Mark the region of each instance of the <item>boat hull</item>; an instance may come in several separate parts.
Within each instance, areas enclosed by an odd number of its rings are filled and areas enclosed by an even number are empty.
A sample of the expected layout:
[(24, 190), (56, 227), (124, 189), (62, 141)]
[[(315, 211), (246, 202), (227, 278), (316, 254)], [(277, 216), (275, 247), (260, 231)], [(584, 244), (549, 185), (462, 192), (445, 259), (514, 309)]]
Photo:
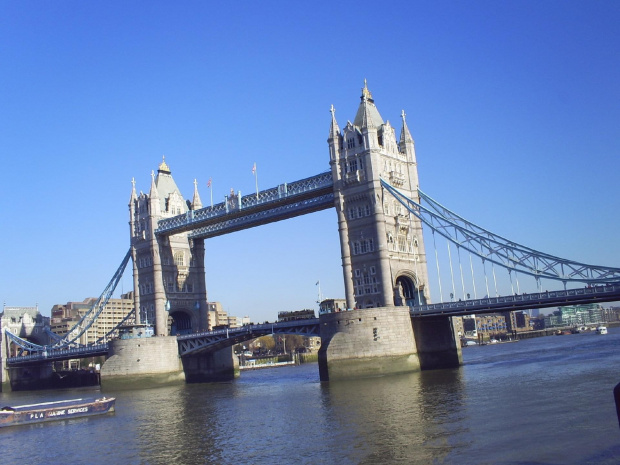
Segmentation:
[(78, 399), (66, 401), (53, 402), (13, 407), (5, 407), (0, 410), (0, 427), (3, 427), (68, 419), (110, 413), (115, 411), (115, 398), (103, 398), (101, 399)]

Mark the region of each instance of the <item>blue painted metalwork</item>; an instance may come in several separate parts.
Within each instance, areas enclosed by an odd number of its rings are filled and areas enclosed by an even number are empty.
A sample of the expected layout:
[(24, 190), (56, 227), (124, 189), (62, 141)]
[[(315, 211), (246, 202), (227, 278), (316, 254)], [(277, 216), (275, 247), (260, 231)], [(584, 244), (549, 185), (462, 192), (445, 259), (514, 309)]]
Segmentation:
[(524, 310), (535, 308), (545, 308), (613, 301), (620, 300), (620, 282), (603, 285), (566, 290), (510, 295), (491, 298), (475, 299), (453, 302), (430, 304), (414, 307), (410, 307), (412, 317), (420, 318), (443, 315), (456, 316), (469, 315), (479, 313), (493, 313)]
[[(407, 197), (382, 178), (381, 185), (422, 222), (458, 246), (486, 260), (511, 270), (534, 276), (566, 282), (580, 282), (595, 286), (576, 289), (469, 300), (411, 307), (411, 317), (420, 318), (442, 315), (453, 316), (559, 306), (620, 300), (620, 268), (593, 266), (563, 259), (531, 249), (492, 233), (462, 218), (419, 190), (419, 197), (429, 206), (425, 206)], [(334, 202), (332, 172), (328, 172), (245, 196), (230, 195), (220, 204), (159, 221), (155, 234), (165, 236), (190, 231), (189, 238), (207, 238), (332, 207)], [(129, 251), (119, 268), (101, 296), (82, 319), (73, 327), (65, 338), (54, 337), (55, 343), (45, 346), (31, 343), (5, 330), (8, 340), (19, 347), (19, 356), (6, 359), (10, 366), (23, 364), (107, 354), (107, 343), (81, 347), (75, 342), (93, 323), (106, 305), (121, 277), (130, 257)], [(319, 319), (309, 319), (289, 322), (246, 326), (192, 334), (177, 337), (180, 355), (185, 356), (203, 351), (216, 350), (268, 334), (297, 334), (307, 336), (320, 336)], [(120, 326), (132, 315), (127, 315)]]
[(557, 257), (529, 248), (490, 232), (466, 220), (443, 206), (418, 189), (419, 197), (429, 206), (424, 206), (408, 197), (381, 178), (381, 185), (415, 216), (432, 229), (456, 245), (480, 257), (510, 270), (540, 278), (550, 279), (565, 282), (575, 282), (591, 284), (601, 284), (620, 281), (620, 268), (589, 265)]
[(204, 332), (188, 335), (178, 336), (177, 339), (179, 346), (179, 355), (184, 356), (206, 351), (214, 351), (237, 344), (241, 342), (271, 334), (293, 334), (307, 336), (319, 336), (319, 318), (297, 320), (285, 322), (271, 323), (253, 325), (247, 325), (237, 328), (228, 328)]
[(24, 352), (28, 352), (32, 356), (39, 354), (42, 359), (44, 352), (48, 354), (54, 351), (70, 348), (85, 348), (75, 342), (83, 333), (89, 329), (105, 307), (113, 293), (121, 278), (128, 262), (131, 257), (130, 251), (128, 251), (121, 264), (99, 298), (93, 304), (86, 314), (75, 324), (63, 338), (56, 338), (54, 343), (47, 345), (41, 345), (25, 340), (5, 329), (5, 333), (10, 342), (18, 347), (18, 356), (23, 356)]
[(287, 203), (283, 205), (277, 205), (267, 210), (256, 212), (248, 211), (244, 215), (230, 218), (198, 228), (190, 233), (189, 237), (193, 239), (214, 237), (260, 225), (266, 224), (330, 208), (334, 207), (334, 197), (333, 192), (319, 196), (301, 200), (293, 203)]
[(226, 197), (224, 202), (195, 211), (189, 211), (185, 214), (160, 220), (155, 234), (159, 236), (166, 236), (188, 231), (193, 231), (189, 238), (202, 238), (211, 237), (258, 225), (281, 220), (323, 209), (333, 207), (333, 181), (331, 171), (314, 176), (290, 183), (284, 183), (279, 186), (241, 197), (235, 194)]
[(7, 358), (7, 365), (12, 367), (33, 364), (37, 364), (43, 362), (49, 362), (106, 355), (108, 351), (108, 343), (70, 348), (45, 350), (28, 355), (22, 355)]

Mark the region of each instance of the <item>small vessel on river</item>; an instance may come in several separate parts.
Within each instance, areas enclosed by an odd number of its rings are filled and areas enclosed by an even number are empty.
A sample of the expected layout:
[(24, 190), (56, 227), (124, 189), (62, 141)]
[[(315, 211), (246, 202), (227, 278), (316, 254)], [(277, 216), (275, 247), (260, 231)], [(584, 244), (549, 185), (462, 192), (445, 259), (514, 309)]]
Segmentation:
[(103, 397), (98, 399), (76, 399), (50, 402), (26, 405), (14, 406), (7, 406), (0, 409), (0, 427), (67, 419), (102, 414), (115, 411), (115, 398), (109, 398)]
[(607, 327), (603, 326), (598, 326), (596, 329), (596, 333), (599, 334), (607, 334), (608, 330), (607, 331)]

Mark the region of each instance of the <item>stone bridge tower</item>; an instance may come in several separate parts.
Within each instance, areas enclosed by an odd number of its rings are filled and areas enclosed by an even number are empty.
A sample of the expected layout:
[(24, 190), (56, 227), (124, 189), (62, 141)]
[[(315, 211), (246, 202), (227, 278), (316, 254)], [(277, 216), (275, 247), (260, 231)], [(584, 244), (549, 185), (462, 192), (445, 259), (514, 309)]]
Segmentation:
[(400, 138), (396, 139), (395, 130), (389, 121), (384, 122), (365, 82), (355, 119), (340, 130), (332, 107), (332, 118), (328, 140), (340, 239), (347, 311), (320, 314), (321, 347), (318, 355), (320, 378), (328, 380), (458, 366), (463, 360), (451, 317), (428, 319), (413, 318), (408, 307), (429, 302), (427, 263), (420, 221), (381, 186), (381, 178), (399, 189), (404, 195), (419, 202), (418, 175), (414, 145), (403, 111)]
[(341, 132), (337, 123), (333, 106), (329, 139), (330, 161), (335, 187), (335, 205), (338, 217), (347, 308), (364, 308), (413, 305), (429, 302), (428, 288), (427, 263), (420, 220), (409, 212), (395, 199), (380, 186), (381, 177), (413, 200), (419, 201), (417, 165), (413, 139), (407, 126), (404, 110), (401, 115), (402, 123), (398, 142), (393, 128), (389, 121), (384, 122), (365, 82), (359, 107), (353, 123), (349, 121)]
[(160, 165), (157, 174), (153, 173), (149, 193), (136, 194), (134, 182), (129, 203), (130, 219), (131, 249), (133, 264), (134, 296), (136, 312), (136, 322), (154, 324), (156, 334), (160, 336), (175, 335), (200, 330), (206, 330), (208, 325), (204, 265), (204, 240), (189, 240), (187, 232), (166, 237), (159, 237), (154, 234), (160, 219), (186, 214), (191, 210), (203, 208), (195, 184), (193, 202), (185, 201), (172, 176), (170, 169), (164, 159)]

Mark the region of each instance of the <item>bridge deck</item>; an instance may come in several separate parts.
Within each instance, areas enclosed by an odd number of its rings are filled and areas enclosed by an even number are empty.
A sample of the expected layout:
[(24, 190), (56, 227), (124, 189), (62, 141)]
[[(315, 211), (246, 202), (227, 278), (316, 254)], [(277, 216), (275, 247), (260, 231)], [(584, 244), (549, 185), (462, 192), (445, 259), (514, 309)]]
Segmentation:
[(107, 355), (108, 351), (108, 344), (98, 344), (96, 345), (86, 346), (77, 348), (56, 350), (49, 350), (43, 353), (38, 353), (29, 355), (25, 355), (7, 358), (7, 365), (13, 367), (28, 365), (58, 361)]
[[(410, 309), (412, 318), (424, 318), (442, 316), (460, 316), (487, 313), (499, 313), (522, 310), (555, 307), (579, 304), (620, 301), (620, 283), (612, 283), (605, 286), (600, 286), (527, 294), (514, 295), (426, 305)], [(178, 336), (179, 354), (183, 356), (205, 351), (213, 351), (268, 334), (297, 334), (307, 336), (320, 336), (319, 318), (255, 325), (248, 325), (237, 328), (230, 328)], [(71, 359), (106, 355), (108, 351), (107, 343), (100, 345), (60, 350), (49, 350), (43, 353), (7, 358), (7, 366), (19, 366)]]
[(241, 197), (233, 196), (228, 196), (224, 202), (195, 211), (189, 211), (185, 214), (160, 220), (155, 234), (159, 236), (167, 236), (190, 231), (190, 238), (204, 238), (213, 237), (256, 226), (282, 220), (333, 207), (333, 181), (331, 171), (291, 183), (286, 183), (279, 186)]
[(479, 313), (497, 313), (522, 310), (604, 302), (609, 302), (620, 300), (620, 282), (607, 285), (557, 291), (547, 291), (539, 293), (523, 294), (461, 301), (426, 305), (411, 308), (411, 315), (417, 318), (443, 315), (456, 316), (469, 315)]

